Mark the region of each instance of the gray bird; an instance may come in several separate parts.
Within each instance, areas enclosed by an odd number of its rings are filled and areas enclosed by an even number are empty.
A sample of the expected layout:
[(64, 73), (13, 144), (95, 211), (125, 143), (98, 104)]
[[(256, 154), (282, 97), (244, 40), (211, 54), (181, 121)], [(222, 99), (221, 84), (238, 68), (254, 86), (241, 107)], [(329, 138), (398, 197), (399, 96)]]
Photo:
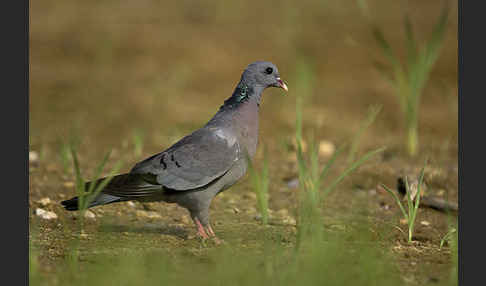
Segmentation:
[[(237, 182), (247, 172), (248, 160), (252, 159), (257, 149), (258, 135), (258, 121), (259, 109), (262, 93), (267, 87), (278, 87), (288, 91), (287, 86), (281, 79), (277, 68), (272, 62), (258, 61), (249, 65), (244, 71), (239, 82), (231, 96), (227, 99), (217, 112), (203, 127), (184, 137), (166, 150), (152, 156), (136, 164), (129, 173), (116, 175), (91, 202), (88, 207), (133, 200), (146, 202), (163, 201), (170, 203), (175, 203), (187, 209), (196, 226), (198, 235), (203, 239), (212, 238), (219, 242), (210, 224), (209, 217), (209, 209), (212, 199), (219, 193), (227, 189)], [(78, 210), (78, 196), (61, 202), (65, 209), (71, 211)], [(104, 179), (99, 179), (93, 183), (98, 184)], [(93, 182), (88, 182), (86, 189)]]

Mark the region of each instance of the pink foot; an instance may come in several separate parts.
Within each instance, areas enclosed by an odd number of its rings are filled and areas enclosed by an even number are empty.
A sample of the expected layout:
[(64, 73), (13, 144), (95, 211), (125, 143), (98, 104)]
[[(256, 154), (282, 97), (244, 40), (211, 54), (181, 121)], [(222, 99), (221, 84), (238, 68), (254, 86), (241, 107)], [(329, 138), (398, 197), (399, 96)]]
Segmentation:
[(210, 224), (209, 226), (208, 224), (207, 231), (209, 234), (209, 235), (217, 245), (219, 245), (225, 242), (224, 241), (224, 240), (219, 239), (215, 234), (215, 233), (212, 228)]
[(198, 232), (198, 236), (199, 236), (204, 239), (208, 239), (209, 237), (204, 228), (200, 222), (196, 217), (194, 220), (194, 221), (196, 225)]

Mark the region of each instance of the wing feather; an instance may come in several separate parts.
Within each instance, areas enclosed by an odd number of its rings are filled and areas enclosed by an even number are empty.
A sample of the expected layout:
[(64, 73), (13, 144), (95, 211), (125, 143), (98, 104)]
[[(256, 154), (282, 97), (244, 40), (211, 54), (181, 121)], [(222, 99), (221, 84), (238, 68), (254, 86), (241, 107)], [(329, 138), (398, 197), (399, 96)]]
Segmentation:
[(175, 190), (187, 190), (199, 188), (211, 182), (228, 171), (237, 159), (239, 151), (239, 146), (234, 136), (230, 133), (221, 129), (214, 130), (203, 128), (185, 137), (166, 150), (147, 159), (135, 165), (130, 173), (145, 174), (149, 174), (155, 176), (157, 182), (165, 187)]

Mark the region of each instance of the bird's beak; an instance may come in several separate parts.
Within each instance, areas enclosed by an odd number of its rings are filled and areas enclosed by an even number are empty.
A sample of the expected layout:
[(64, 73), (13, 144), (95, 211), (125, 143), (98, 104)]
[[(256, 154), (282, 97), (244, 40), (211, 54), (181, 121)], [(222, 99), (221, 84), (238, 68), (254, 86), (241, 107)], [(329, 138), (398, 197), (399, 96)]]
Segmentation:
[(279, 87), (283, 89), (287, 92), (288, 92), (288, 88), (286, 84), (279, 78), (277, 78), (277, 81), (279, 85)]

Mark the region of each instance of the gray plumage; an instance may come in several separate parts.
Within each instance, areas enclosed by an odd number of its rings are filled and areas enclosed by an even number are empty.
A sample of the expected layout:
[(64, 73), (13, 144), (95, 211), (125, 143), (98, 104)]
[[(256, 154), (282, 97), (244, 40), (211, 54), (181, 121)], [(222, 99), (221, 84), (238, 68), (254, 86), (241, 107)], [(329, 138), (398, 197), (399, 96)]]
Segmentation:
[[(188, 209), (198, 229), (198, 234), (204, 237), (215, 236), (209, 222), (209, 207), (212, 200), (218, 193), (227, 189), (237, 182), (246, 172), (249, 160), (253, 157), (256, 151), (258, 140), (258, 116), (261, 97), (265, 87), (279, 87), (287, 90), (287, 87), (280, 78), (277, 67), (269, 62), (260, 61), (250, 64), (244, 71), (231, 97), (227, 99), (214, 116), (201, 128), (186, 136), (164, 151), (154, 155), (136, 164), (129, 173), (115, 176), (93, 201), (89, 207), (128, 200), (147, 201), (163, 201), (177, 204)], [(77, 197), (61, 202), (67, 210), (77, 210)]]

